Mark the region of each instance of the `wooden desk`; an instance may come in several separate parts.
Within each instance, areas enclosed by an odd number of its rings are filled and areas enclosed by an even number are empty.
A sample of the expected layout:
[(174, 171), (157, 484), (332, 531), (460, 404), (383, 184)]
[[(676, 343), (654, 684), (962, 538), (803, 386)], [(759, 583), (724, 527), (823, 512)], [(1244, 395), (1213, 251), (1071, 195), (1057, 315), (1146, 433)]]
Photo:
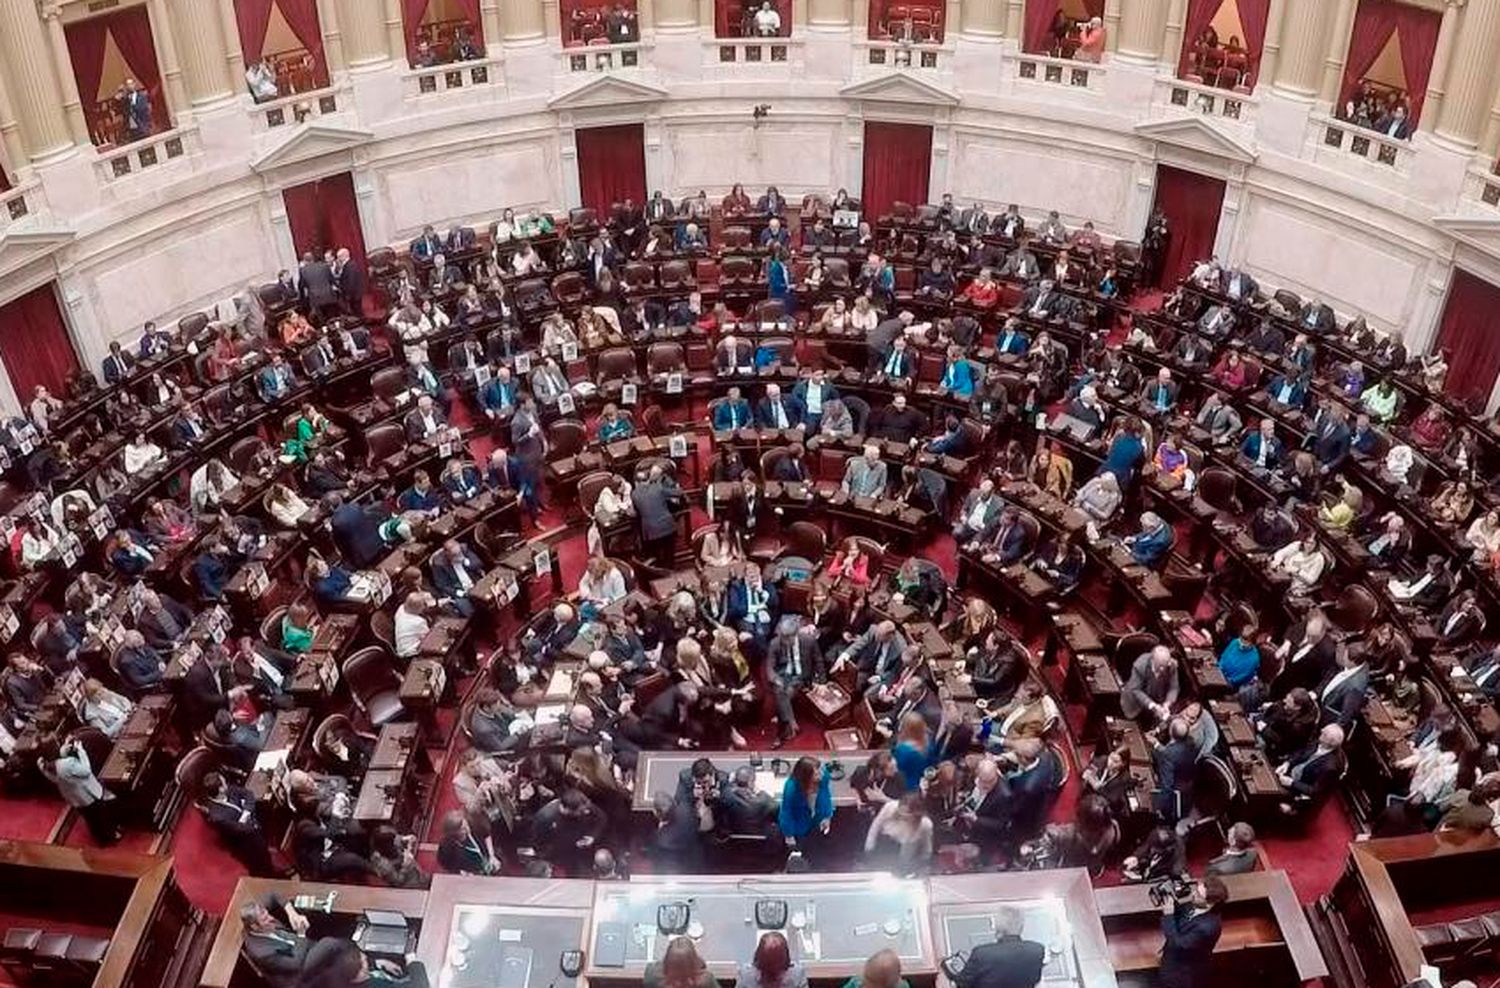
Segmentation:
[(306, 910), (314, 936), (339, 935), (348, 936), (359, 916), (368, 909), (398, 912), (420, 925), (425, 912), (428, 894), (426, 890), (396, 889), (245, 877), (239, 880), (198, 982), (200, 988), (230, 988), (240, 961), (243, 927), (238, 918), (240, 910), (247, 902), (256, 901), (273, 892), (290, 902), (303, 895), (325, 900), (333, 892), (337, 892), (329, 912)]
[[(521, 878), (435, 875), (430, 888), (417, 953), (437, 983), (497, 985), (506, 945), (532, 952), (524, 988), (568, 988), (577, 982), (560, 975), (559, 960), (562, 950), (585, 950), (595, 883), (588, 880), (544, 880)], [(449, 964), (452, 951), (463, 945), (465, 972), (459, 981)], [(482, 927), (487, 931), (503, 930), (514, 940), (474, 936), (474, 931)]]
[[(1236, 967), (1246, 980), (1255, 976), (1254, 960), (1246, 952), (1267, 949), (1282, 955), (1296, 977), (1303, 982), (1328, 976), (1328, 969), (1310, 926), (1288, 878), (1283, 871), (1266, 871), (1223, 877), (1230, 897), (1223, 907), (1224, 931), (1216, 948), (1215, 985), (1235, 983), (1238, 979), (1227, 972)], [(1159, 927), (1160, 909), (1151, 904), (1147, 885), (1129, 885), (1095, 889), (1094, 897), (1107, 934), (1113, 967), (1117, 972), (1156, 969), (1163, 940)]]
[[(658, 792), (676, 793), (680, 773), (699, 758), (709, 758), (718, 770), (732, 774), (737, 768), (750, 764), (748, 753), (736, 751), (644, 751), (640, 753), (632, 801), (633, 810), (640, 812), (650, 812), (653, 795)], [(784, 751), (763, 754), (763, 764), (757, 771), (757, 788), (779, 801), (786, 777), (802, 752)], [(832, 780), (831, 787), (835, 806), (854, 806), (857, 800), (849, 780), (855, 768), (865, 763), (874, 752), (869, 750), (839, 752), (836, 759), (843, 767), (843, 777)], [(777, 758), (785, 763), (785, 772), (778, 776), (771, 766)], [(834, 760), (833, 753), (821, 751), (811, 753), (826, 762)]]
[[(295, 767), (305, 742), (309, 739), (312, 714), (308, 708), (295, 708), (278, 712), (262, 748), (262, 754), (282, 750), (286, 752), (285, 762), (289, 768)], [(275, 771), (269, 767), (254, 769), (247, 777), (246, 787), (259, 802), (270, 798)]]

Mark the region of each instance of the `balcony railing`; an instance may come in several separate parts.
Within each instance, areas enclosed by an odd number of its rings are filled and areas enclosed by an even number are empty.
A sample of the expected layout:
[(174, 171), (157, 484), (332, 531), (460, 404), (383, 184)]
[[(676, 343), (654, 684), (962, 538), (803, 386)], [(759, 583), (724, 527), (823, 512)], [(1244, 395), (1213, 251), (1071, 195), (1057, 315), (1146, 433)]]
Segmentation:
[(1099, 91), (1102, 87), (1105, 68), (1099, 63), (1058, 58), (1042, 55), (1021, 53), (1007, 58), (1014, 59), (1013, 77), (1024, 84), (1039, 84), (1074, 90)]
[(645, 45), (639, 42), (564, 48), (561, 52), (564, 68), (571, 73), (603, 72), (640, 67), (644, 62)]
[(1311, 124), (1315, 129), (1315, 154), (1325, 156), (1356, 157), (1382, 169), (1388, 168), (1404, 175), (1408, 170), (1410, 162), (1415, 153), (1409, 141), (1393, 139), (1375, 131), (1327, 116), (1313, 115)]
[(489, 89), (503, 84), (503, 76), (498, 59), (483, 58), (470, 61), (449, 63), (428, 68), (410, 70), (405, 74), (404, 95), (406, 99), (414, 99), (459, 91)]
[(904, 42), (880, 40), (855, 42), (856, 49), (863, 49), (863, 54), (857, 59), (860, 65), (880, 70), (891, 68), (913, 68), (941, 70), (949, 68), (948, 60), (952, 54), (952, 49), (937, 41), (921, 42)]
[(310, 119), (340, 112), (348, 98), (348, 93), (331, 86), (320, 89), (253, 104), (251, 110), (254, 129), (258, 131), (267, 131), (286, 126), (294, 126)]
[(1172, 79), (1163, 82), (1159, 99), (1170, 112), (1188, 112), (1232, 122), (1247, 123), (1252, 120), (1256, 102), (1253, 95), (1177, 79)]
[(117, 149), (99, 148), (95, 166), (103, 182), (110, 183), (161, 168), (172, 162), (186, 159), (198, 150), (196, 128), (173, 128)]
[(40, 187), (34, 182), (27, 185), (16, 187), (4, 192), (0, 192), (0, 232), (15, 223), (35, 214), (38, 210), (37, 204), (34, 200)]
[(1463, 198), (1480, 204), (1492, 210), (1500, 210), (1500, 168), (1485, 169), (1476, 166), (1470, 168), (1466, 174), (1463, 189)]
[(800, 60), (801, 44), (788, 37), (748, 37), (744, 38), (718, 38), (706, 43), (712, 52), (711, 62), (718, 65), (738, 65), (781, 64)]

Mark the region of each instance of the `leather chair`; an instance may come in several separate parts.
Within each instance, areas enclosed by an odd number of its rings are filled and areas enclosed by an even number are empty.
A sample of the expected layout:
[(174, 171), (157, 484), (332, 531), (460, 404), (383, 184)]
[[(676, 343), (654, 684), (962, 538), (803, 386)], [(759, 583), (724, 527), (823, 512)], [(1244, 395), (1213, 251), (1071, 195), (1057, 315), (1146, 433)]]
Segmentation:
[(249, 436), (235, 442), (230, 449), (226, 459), (227, 466), (237, 474), (242, 475), (247, 472), (253, 459), (258, 455), (265, 445), (264, 441), (257, 436)]
[[(353, 735), (359, 735), (349, 717), (342, 713), (334, 713), (325, 717), (314, 730), (311, 740), (311, 750), (317, 758), (328, 758), (329, 746), (334, 736)], [(364, 736), (374, 740), (374, 736), (366, 733)]]
[(1359, 584), (1347, 584), (1333, 601), (1324, 604), (1322, 608), (1337, 639), (1357, 637), (1366, 632), (1374, 622), (1380, 611), (1379, 601), (1367, 588)]
[(587, 283), (583, 275), (576, 271), (565, 271), (554, 276), (551, 283), (552, 294), (560, 305), (567, 307), (581, 304), (587, 297), (588, 291)]
[(825, 283), (832, 289), (839, 290), (848, 289), (852, 284), (849, 262), (846, 258), (838, 257), (830, 257), (825, 259), (824, 267), (825, 277)]
[(603, 470), (596, 470), (586, 474), (578, 479), (578, 505), (589, 518), (593, 518), (595, 504), (603, 490), (614, 482), (616, 475), (609, 471)]
[(752, 248), (754, 241), (750, 230), (742, 226), (728, 226), (721, 232), (721, 245), (725, 251), (738, 250), (747, 250)]
[(662, 377), (675, 372), (684, 372), (687, 368), (684, 349), (680, 343), (660, 340), (649, 345), (646, 354), (647, 374), (653, 378)]
[(554, 302), (546, 281), (540, 278), (532, 278), (514, 285), (513, 298), (517, 309), (526, 314), (537, 313), (552, 306)]
[(375, 426), (366, 434), (367, 454), (367, 466), (376, 467), (389, 458), (405, 450), (407, 443), (405, 432), (402, 426), (395, 422), (384, 422)]
[(624, 266), (622, 279), (626, 292), (630, 294), (643, 294), (652, 291), (656, 286), (656, 269), (650, 262), (642, 261), (629, 261)]
[(1230, 471), (1217, 466), (1204, 469), (1199, 476), (1199, 481), (1196, 496), (1214, 512), (1221, 512), (1233, 515), (1239, 514), (1242, 509), (1237, 493), (1238, 483), (1236, 475)]
[(396, 719), (406, 712), (398, 695), (402, 684), (402, 677), (394, 668), (389, 654), (383, 647), (371, 646), (358, 651), (344, 661), (342, 672), (354, 703), (372, 726), (379, 727)]
[(395, 396), (409, 389), (405, 366), (396, 366), (383, 368), (373, 374), (370, 383), (370, 391), (373, 396), (388, 403), (394, 403)]
[(634, 349), (627, 347), (614, 347), (600, 352), (597, 358), (595, 372), (595, 382), (602, 389), (618, 391), (620, 385), (637, 379), (639, 375)]
[(487, 522), (480, 522), (474, 529), (472, 537), (473, 548), (487, 566), (494, 566), (509, 550), (519, 538), (519, 533), (504, 533), (495, 531)]
[(759, 280), (759, 271), (758, 266), (753, 259), (747, 257), (731, 256), (722, 260), (720, 279), (722, 284), (728, 286), (746, 286), (756, 284)]
[(886, 563), (887, 549), (885, 545), (873, 539), (860, 535), (849, 536), (860, 546), (861, 552), (869, 558), (868, 573), (873, 585), (879, 578), (879, 574), (883, 573)]
[(861, 436), (865, 435), (870, 415), (870, 406), (864, 399), (853, 395), (844, 395), (842, 399), (851, 417), (855, 434)]
[(571, 208), (568, 217), (568, 236), (573, 237), (586, 237), (598, 232), (599, 225), (596, 213), (592, 208), (587, 207)]
[(761, 323), (776, 323), (786, 318), (787, 314), (784, 302), (778, 299), (767, 299), (755, 303), (751, 308), (749, 315), (750, 321)]
[(828, 533), (822, 526), (808, 521), (796, 521), (787, 525), (782, 534), (782, 542), (776, 558), (796, 557), (808, 560), (815, 567), (820, 567), (827, 554)]
[(559, 419), (549, 424), (546, 429), (549, 446), (549, 459), (557, 459), (576, 455), (588, 445), (588, 433), (584, 423), (575, 419)]
[(393, 617), (391, 613), (383, 610), (375, 610), (370, 617), (370, 631), (375, 639), (390, 652), (394, 654), (394, 642), (395, 638)]
[(1111, 646), (1107, 641), (1117, 675), (1123, 683), (1128, 678), (1134, 661), (1142, 654), (1148, 652), (1161, 643), (1157, 636), (1148, 632), (1132, 631), (1117, 637)]
[(912, 220), (915, 214), (912, 204), (899, 200), (892, 203), (890, 213), (880, 218), (880, 222), (906, 223)]
[(282, 648), (282, 621), (290, 609), (286, 606), (279, 606), (271, 611), (260, 623), (259, 634), (261, 641), (273, 648), (278, 649)]
[(1292, 318), (1297, 318), (1303, 306), (1303, 301), (1296, 293), (1286, 289), (1279, 289), (1273, 294), (1273, 299), (1285, 309)]
[(195, 339), (207, 329), (210, 320), (208, 314), (201, 312), (195, 312), (182, 317), (177, 323), (179, 339), (185, 342)]
[(690, 262), (682, 259), (674, 259), (661, 263), (658, 274), (660, 287), (665, 291), (691, 291), (697, 287)]
[(174, 770), (174, 782), (188, 800), (196, 799), (204, 777), (208, 772), (218, 770), (219, 760), (215, 753), (206, 746), (198, 745), (186, 752), (179, 760)]
[(782, 337), (768, 337), (761, 340), (759, 346), (775, 355), (773, 359), (784, 367), (797, 367), (797, 362), (795, 352), (796, 343), (793, 339)]

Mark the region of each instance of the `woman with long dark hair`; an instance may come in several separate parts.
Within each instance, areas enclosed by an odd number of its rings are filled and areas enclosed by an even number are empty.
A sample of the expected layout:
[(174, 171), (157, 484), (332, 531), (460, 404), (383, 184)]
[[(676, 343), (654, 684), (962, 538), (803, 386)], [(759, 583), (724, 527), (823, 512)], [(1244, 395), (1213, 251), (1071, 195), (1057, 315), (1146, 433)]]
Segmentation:
[(806, 971), (800, 963), (793, 962), (785, 935), (776, 931), (768, 931), (762, 935), (751, 960), (740, 964), (736, 980), (736, 988), (807, 988), (808, 982)]

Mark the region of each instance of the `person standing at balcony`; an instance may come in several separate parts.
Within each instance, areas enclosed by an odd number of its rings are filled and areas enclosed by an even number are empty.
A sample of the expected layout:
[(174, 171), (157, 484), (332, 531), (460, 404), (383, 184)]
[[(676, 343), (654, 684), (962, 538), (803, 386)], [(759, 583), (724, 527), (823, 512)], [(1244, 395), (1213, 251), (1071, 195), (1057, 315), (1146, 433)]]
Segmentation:
[(276, 99), (280, 94), (274, 70), (268, 57), (251, 64), (246, 70), (245, 75), (249, 91), (257, 103)]
[(1407, 109), (1403, 104), (1397, 103), (1384, 115), (1376, 123), (1374, 129), (1387, 137), (1399, 140), (1407, 140), (1410, 136), (1410, 128), (1407, 118)]
[(773, 37), (780, 34), (781, 26), (781, 16), (769, 0), (764, 1), (754, 15), (753, 23), (755, 34), (760, 37)]
[(133, 78), (127, 78), (120, 88), (121, 115), (125, 122), (125, 136), (127, 141), (137, 141), (149, 136), (153, 131), (152, 110), (149, 97), (145, 90)]
[(1079, 46), (1073, 57), (1077, 60), (1098, 63), (1102, 61), (1102, 56), (1106, 42), (1106, 31), (1101, 17), (1093, 16), (1082, 29)]

